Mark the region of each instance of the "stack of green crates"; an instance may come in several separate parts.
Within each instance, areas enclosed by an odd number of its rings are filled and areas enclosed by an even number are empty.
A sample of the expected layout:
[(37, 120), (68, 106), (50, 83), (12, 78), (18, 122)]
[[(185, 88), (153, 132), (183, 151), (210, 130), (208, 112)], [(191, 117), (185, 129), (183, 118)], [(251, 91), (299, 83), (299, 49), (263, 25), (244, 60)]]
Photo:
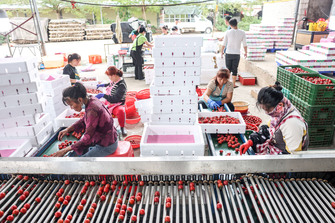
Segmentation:
[[(287, 97), (288, 94), (290, 100), (300, 112), (303, 117), (308, 124), (308, 128), (310, 140), (309, 147), (323, 147), (332, 145), (334, 131), (335, 111), (335, 80), (315, 72), (313, 73), (309, 71), (309, 73), (293, 74), (289, 76), (290, 81), (283, 93)], [(319, 77), (332, 80), (334, 85), (317, 85), (303, 79), (302, 76)]]

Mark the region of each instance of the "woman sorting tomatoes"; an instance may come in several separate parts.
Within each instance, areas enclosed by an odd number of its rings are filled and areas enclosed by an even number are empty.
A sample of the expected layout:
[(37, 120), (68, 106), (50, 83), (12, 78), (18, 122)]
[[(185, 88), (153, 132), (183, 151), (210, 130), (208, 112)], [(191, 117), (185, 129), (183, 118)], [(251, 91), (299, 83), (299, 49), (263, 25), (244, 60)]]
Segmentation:
[(306, 123), (299, 112), (283, 94), (281, 91), (282, 89), (279, 82), (276, 82), (275, 85), (269, 87), (265, 87), (260, 90), (257, 100), (257, 105), (266, 112), (266, 114), (270, 116), (270, 125), (268, 126), (264, 125), (260, 127), (260, 131), (251, 134), (248, 141), (244, 144), (240, 146), (240, 155), (246, 152), (250, 146), (254, 149), (255, 153), (264, 155), (267, 154), (271, 155), (284, 154), (290, 154), (297, 151), (306, 150), (309, 144), (308, 131), (308, 127)]
[(58, 136), (58, 140), (62, 140), (64, 136), (73, 132), (80, 132), (84, 131), (83, 137), (76, 143), (56, 152), (53, 156), (57, 157), (61, 157), (70, 152), (69, 156), (98, 157), (104, 157), (114, 153), (118, 147), (117, 134), (116, 130), (113, 124), (113, 119), (110, 113), (100, 100), (94, 97), (88, 96), (85, 88), (82, 84), (77, 82), (72, 86), (63, 90), (63, 104), (70, 106), (74, 110), (78, 112), (85, 108), (85, 116), (71, 126), (61, 131)]
[(229, 81), (230, 75), (230, 71), (227, 69), (220, 69), (217, 73), (215, 77), (208, 83), (207, 88), (202, 98), (197, 104), (201, 104), (204, 109), (205, 109), (209, 108), (213, 110), (217, 110), (222, 106), (226, 103), (227, 105), (231, 111), (234, 111), (234, 106), (231, 102), (233, 96), (233, 92), (234, 88), (232, 82)]
[(126, 137), (127, 133), (125, 129), (125, 121), (126, 117), (125, 110), (124, 106), (126, 97), (127, 90), (127, 86), (125, 80), (121, 77), (123, 76), (123, 72), (115, 67), (116, 66), (109, 66), (105, 73), (108, 77), (110, 79), (110, 83), (106, 84), (99, 84), (98, 83), (97, 88), (102, 87), (107, 87), (106, 90), (106, 94), (101, 93), (95, 96), (99, 99), (103, 97), (104, 98), (112, 105), (109, 108), (110, 113), (116, 116), (118, 119), (119, 124), (121, 128), (122, 135)]

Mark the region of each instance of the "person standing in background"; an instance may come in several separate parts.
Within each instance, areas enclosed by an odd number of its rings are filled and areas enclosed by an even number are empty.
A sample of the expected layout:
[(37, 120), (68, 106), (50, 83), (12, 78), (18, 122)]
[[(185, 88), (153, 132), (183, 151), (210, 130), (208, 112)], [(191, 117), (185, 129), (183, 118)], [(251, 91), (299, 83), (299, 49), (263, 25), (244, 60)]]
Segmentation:
[(168, 27), (169, 26), (165, 25), (161, 27), (162, 35), (168, 35), (169, 33)]
[(79, 74), (76, 68), (80, 63), (81, 61), (81, 57), (79, 54), (75, 53), (68, 55), (68, 64), (64, 67), (63, 72), (64, 75), (68, 75), (70, 76), (70, 80), (71, 84), (73, 84), (77, 82), (80, 78)]
[(236, 19), (230, 19), (229, 22), (231, 29), (227, 31), (226, 35), (224, 39), (223, 48), (221, 54), (221, 58), (223, 58), (223, 54), (227, 53), (226, 54), (225, 57), (226, 67), (232, 72), (232, 76), (233, 84), (234, 88), (237, 88), (236, 82), (238, 70), (238, 67), (240, 59), (241, 44), (243, 44), (244, 50), (244, 56), (246, 57), (247, 54), (246, 35), (244, 31), (238, 29), (237, 24), (238, 26), (238, 23)]

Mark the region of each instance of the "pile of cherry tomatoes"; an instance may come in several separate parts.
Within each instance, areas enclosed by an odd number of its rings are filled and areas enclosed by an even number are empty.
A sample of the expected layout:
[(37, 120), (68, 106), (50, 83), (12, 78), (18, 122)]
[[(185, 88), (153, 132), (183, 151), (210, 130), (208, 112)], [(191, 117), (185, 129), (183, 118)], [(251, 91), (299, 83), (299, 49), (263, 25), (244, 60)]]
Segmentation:
[(82, 80), (80, 81), (85, 82), (92, 81), (96, 81), (96, 78), (94, 77), (89, 78), (85, 77), (80, 79)]
[(74, 144), (78, 142), (76, 141), (72, 141), (74, 142), (66, 140), (65, 141), (59, 144), (58, 146), (60, 150), (66, 148), (68, 146), (72, 145), (72, 142)]
[(245, 115), (244, 117), (243, 115), (243, 118), (246, 124), (248, 123), (253, 124), (257, 126), (258, 126), (262, 123), (262, 119), (256, 116), (249, 115)]
[(293, 68), (291, 69), (287, 69), (287, 71), (294, 73), (309, 73), (309, 72), (304, 70), (301, 68)]
[(212, 110), (212, 112), (226, 112), (225, 108), (224, 107), (220, 107), (217, 109)]
[(326, 79), (319, 77), (318, 77), (302, 76), (303, 79), (310, 82), (314, 84), (327, 85), (333, 85), (332, 81), (330, 79)]
[(224, 144), (222, 143), (227, 142), (228, 146), (228, 148), (234, 148), (232, 149), (239, 148), (240, 144), (238, 141), (238, 138), (236, 136), (229, 134), (225, 134), (223, 135), (219, 134), (218, 137), (218, 144)]
[(91, 94), (95, 94), (104, 93), (102, 91), (95, 89), (86, 89), (87, 91), (87, 93)]
[(83, 118), (85, 113), (86, 112), (81, 112), (79, 113), (73, 113), (72, 115), (66, 116), (64, 117), (67, 118)]
[(259, 129), (258, 128), (255, 124), (247, 123), (246, 124), (246, 130), (251, 130), (257, 132), (258, 132)]
[(199, 117), (198, 120), (199, 124), (238, 124), (240, 123), (239, 119), (226, 115), (227, 116), (223, 116), (205, 117)]

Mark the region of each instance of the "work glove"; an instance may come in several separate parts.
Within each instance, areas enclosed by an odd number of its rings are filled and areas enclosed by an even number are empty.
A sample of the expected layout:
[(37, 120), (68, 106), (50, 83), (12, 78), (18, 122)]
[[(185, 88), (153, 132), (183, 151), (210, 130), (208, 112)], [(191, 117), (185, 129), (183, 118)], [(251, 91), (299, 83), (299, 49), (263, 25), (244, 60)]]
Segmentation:
[(215, 101), (220, 107), (222, 104), (222, 102), (220, 101)]
[(207, 103), (208, 103), (210, 108), (213, 110), (214, 110), (220, 107), (216, 102), (210, 99), (208, 99)]
[(242, 144), (239, 149), (240, 155), (245, 154), (250, 147), (253, 146), (253, 142), (250, 138), (246, 143)]
[(105, 87), (105, 84), (97, 84), (97, 89), (100, 87)]
[(105, 94), (104, 93), (100, 93), (95, 96), (95, 97), (99, 99), (103, 97)]
[(270, 137), (269, 126), (267, 125), (263, 125), (259, 127), (259, 133), (265, 137), (267, 139), (271, 138)]

